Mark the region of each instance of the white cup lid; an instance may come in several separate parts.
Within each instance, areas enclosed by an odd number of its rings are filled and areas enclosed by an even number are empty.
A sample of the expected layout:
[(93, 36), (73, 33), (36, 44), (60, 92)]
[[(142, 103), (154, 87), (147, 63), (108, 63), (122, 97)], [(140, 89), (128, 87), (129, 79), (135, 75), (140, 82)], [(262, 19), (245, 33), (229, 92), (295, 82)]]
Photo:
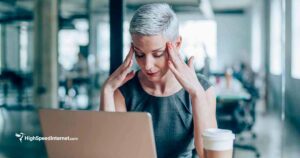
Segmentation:
[(235, 139), (235, 135), (231, 132), (233, 131), (222, 129), (213, 128), (211, 129), (206, 129), (203, 134), (203, 138), (204, 148), (210, 150), (222, 151), (223, 150), (229, 150), (233, 148), (233, 140)]
[(214, 128), (209, 128), (211, 129), (206, 129), (203, 134), (203, 138), (209, 140), (233, 140), (235, 139), (235, 135), (233, 134), (231, 130), (222, 129)]

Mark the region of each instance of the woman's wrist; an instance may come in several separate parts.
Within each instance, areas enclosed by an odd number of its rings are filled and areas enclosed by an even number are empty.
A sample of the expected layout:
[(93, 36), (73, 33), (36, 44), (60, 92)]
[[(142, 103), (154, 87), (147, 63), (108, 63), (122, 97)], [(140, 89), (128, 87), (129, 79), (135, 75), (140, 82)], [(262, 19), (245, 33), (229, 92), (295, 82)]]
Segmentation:
[(190, 96), (193, 98), (200, 98), (205, 97), (205, 91), (201, 85), (200, 84), (196, 86), (195, 87), (190, 93)]
[(115, 90), (110, 86), (108, 84), (104, 84), (102, 89), (102, 93), (107, 94), (113, 94)]
[(101, 90), (101, 98), (100, 100), (101, 110), (106, 111), (111, 111), (111, 112), (115, 111), (114, 100), (113, 101), (114, 97), (114, 90), (109, 86), (105, 84), (104, 84)]

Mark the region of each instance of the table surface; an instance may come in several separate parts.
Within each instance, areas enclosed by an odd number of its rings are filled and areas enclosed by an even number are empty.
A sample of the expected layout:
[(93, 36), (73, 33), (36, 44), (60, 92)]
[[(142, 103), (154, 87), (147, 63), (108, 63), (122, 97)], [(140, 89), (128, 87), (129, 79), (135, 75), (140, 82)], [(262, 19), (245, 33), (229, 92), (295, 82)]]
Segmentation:
[(251, 95), (244, 89), (242, 84), (237, 80), (236, 79), (232, 79), (230, 87), (227, 87), (226, 84), (226, 80), (225, 78), (221, 78), (219, 81), (219, 83), (214, 83), (214, 81), (212, 81), (214, 84), (216, 92), (216, 95), (217, 99), (222, 100), (247, 100), (251, 98)]

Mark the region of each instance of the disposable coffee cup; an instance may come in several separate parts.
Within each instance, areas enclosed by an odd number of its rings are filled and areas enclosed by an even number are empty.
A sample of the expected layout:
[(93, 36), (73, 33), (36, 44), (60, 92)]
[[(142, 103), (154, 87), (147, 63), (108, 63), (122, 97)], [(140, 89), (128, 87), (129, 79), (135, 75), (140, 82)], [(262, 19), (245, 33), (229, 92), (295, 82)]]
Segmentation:
[(206, 158), (232, 158), (233, 150), (233, 142), (235, 138), (235, 136), (232, 132), (231, 130), (220, 129), (214, 128), (210, 128), (212, 129), (206, 129), (203, 134), (202, 137), (203, 137), (204, 153)]

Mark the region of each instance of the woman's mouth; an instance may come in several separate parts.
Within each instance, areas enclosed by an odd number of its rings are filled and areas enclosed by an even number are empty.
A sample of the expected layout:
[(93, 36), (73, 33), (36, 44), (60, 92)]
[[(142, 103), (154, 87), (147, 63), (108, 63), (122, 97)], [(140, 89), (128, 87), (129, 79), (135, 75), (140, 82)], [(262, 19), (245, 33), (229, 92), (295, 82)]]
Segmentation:
[(152, 73), (154, 72), (148, 73), (149, 72), (145, 73), (149, 76), (153, 77), (154, 76), (158, 75), (158, 72), (156, 72)]

